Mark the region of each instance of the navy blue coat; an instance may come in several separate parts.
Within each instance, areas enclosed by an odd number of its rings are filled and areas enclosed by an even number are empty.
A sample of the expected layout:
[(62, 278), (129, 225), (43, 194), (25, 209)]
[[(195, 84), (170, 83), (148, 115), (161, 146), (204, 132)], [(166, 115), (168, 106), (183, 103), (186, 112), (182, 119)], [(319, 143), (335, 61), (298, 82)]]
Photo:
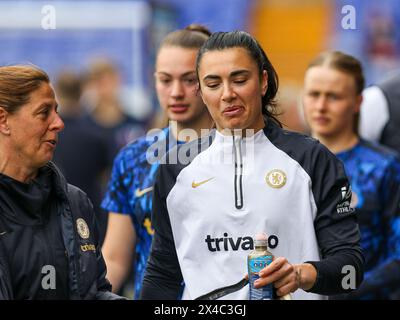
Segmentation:
[[(68, 184), (59, 170), (51, 161), (47, 166), (52, 170), (54, 194), (50, 201), (56, 201), (55, 207), (60, 212), (54, 212), (60, 215), (61, 232), (68, 263), (68, 280), (69, 298), (75, 300), (104, 300), (125, 299), (111, 293), (111, 285), (105, 277), (106, 273), (106, 268), (105, 263), (98, 245), (98, 231), (92, 204), (84, 192), (78, 188)], [(9, 253), (1, 237), (7, 234), (7, 228), (0, 218), (0, 300), (8, 300), (14, 298), (10, 268), (8, 263)], [(24, 237), (21, 238), (18, 246), (31, 245), (33, 244), (24, 244)]]

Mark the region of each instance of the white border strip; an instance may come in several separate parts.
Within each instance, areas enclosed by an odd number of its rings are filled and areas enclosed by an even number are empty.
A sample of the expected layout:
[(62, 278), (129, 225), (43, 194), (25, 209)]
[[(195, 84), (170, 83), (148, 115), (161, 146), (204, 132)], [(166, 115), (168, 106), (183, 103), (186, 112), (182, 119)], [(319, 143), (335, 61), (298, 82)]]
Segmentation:
[(128, 2), (126, 1), (109, 1), (111, 2), (89, 1), (70, 2), (66, 1), (47, 1), (0, 1), (0, 29), (42, 29), (42, 21), (45, 16), (42, 12), (42, 8), (49, 5), (54, 7), (56, 16), (56, 29), (95, 29), (104, 28), (108, 29), (127, 28), (136, 30), (141, 29), (150, 24), (151, 16), (151, 9), (148, 3), (141, 1)]

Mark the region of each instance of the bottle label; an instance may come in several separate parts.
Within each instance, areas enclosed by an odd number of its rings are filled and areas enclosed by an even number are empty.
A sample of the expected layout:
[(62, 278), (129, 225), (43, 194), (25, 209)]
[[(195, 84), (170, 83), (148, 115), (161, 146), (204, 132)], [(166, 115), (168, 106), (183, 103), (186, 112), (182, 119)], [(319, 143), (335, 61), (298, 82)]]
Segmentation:
[(264, 268), (271, 263), (273, 259), (272, 255), (265, 255), (263, 256), (249, 257), (248, 260), (249, 279), (250, 291), (250, 300), (273, 300), (273, 286), (274, 285), (270, 284), (258, 289), (254, 288), (254, 283), (259, 277), (258, 273)]

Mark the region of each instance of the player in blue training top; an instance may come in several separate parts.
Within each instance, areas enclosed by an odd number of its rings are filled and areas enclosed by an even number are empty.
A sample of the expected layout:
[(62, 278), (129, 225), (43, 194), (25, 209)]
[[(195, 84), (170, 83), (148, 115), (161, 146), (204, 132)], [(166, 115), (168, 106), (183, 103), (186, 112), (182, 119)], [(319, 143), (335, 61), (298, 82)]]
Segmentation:
[[(364, 79), (360, 62), (353, 57), (340, 52), (328, 52), (320, 55), (309, 65), (305, 78), (303, 103), (306, 120), (310, 126), (313, 136), (317, 138), (331, 150), (344, 163), (346, 172), (350, 180), (353, 194), (352, 199), (352, 207), (356, 208), (361, 234), (361, 242), (365, 259), (365, 271), (364, 280), (360, 287), (348, 295), (339, 297), (349, 299), (400, 299), (400, 291), (400, 164), (396, 153), (379, 145), (359, 138), (358, 131), (358, 124)], [(351, 285), (351, 278), (346, 284)]]
[[(136, 251), (135, 274), (135, 299), (139, 296), (144, 271), (149, 252), (154, 231), (151, 226), (152, 194), (153, 185), (158, 167), (158, 160), (179, 141), (185, 141), (200, 137), (201, 129), (211, 129), (213, 122), (198, 92), (195, 61), (198, 50), (211, 34), (206, 28), (200, 25), (192, 25), (183, 29), (172, 32), (162, 41), (157, 56), (155, 70), (155, 76), (156, 90), (160, 105), (172, 122), (170, 127), (149, 134), (128, 145), (120, 151), (114, 162), (112, 174), (107, 193), (102, 203), (102, 207), (109, 212), (109, 221), (105, 240), (102, 251), (108, 268), (107, 276), (113, 287), (114, 293), (119, 291), (131, 269), (133, 252)], [(197, 133), (192, 137), (186, 136), (191, 132), (184, 129), (192, 129), (191, 133)]]

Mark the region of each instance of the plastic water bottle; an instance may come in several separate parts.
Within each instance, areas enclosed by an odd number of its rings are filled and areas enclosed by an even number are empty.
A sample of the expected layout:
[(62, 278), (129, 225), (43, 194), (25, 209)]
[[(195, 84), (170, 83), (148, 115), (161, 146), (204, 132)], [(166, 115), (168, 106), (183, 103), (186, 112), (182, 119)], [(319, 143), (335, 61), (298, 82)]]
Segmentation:
[(254, 288), (254, 283), (259, 277), (258, 273), (273, 261), (273, 255), (268, 250), (268, 236), (264, 233), (258, 233), (254, 239), (254, 250), (249, 253), (247, 261), (248, 268), (249, 284), (250, 288), (249, 297), (250, 300), (274, 300), (274, 291), (273, 284), (269, 284), (265, 286), (258, 289)]

